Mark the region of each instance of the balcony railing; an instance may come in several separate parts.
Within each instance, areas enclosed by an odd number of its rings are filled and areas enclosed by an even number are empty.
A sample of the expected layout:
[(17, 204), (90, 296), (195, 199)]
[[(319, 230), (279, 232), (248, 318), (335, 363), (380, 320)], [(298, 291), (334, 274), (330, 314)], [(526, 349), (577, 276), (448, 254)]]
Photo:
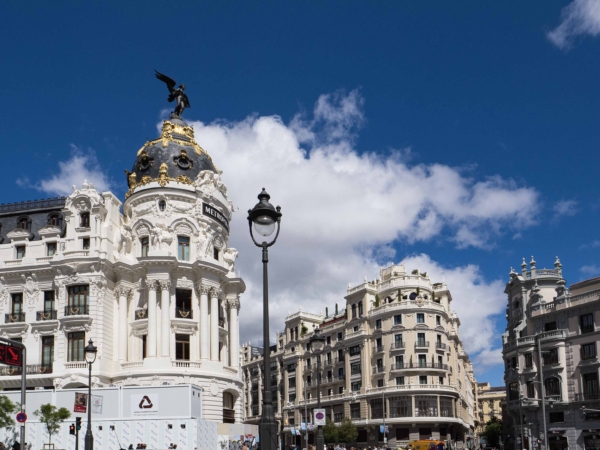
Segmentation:
[(148, 314), (147, 309), (136, 309), (135, 314), (135, 320), (147, 319), (148, 318)]
[(324, 362), (324, 366), (329, 366), (333, 365), (334, 361), (333, 359), (326, 359)]
[(429, 348), (429, 341), (421, 340), (417, 340), (415, 343), (415, 348)]
[(89, 307), (86, 303), (85, 305), (79, 305), (75, 306), (73, 305), (69, 306), (65, 306), (64, 313), (65, 316), (85, 315), (89, 315)]
[(344, 357), (340, 358), (336, 357), (334, 360), (334, 364), (344, 363), (345, 362), (345, 358)]
[(25, 322), (25, 313), (21, 312), (19, 313), (9, 314), (5, 314), (5, 322), (6, 324), (13, 323), (18, 323)]
[(351, 371), (351, 375), (354, 375), (361, 374), (361, 369), (359, 368), (355, 368), (357, 369), (352, 368)]
[(413, 369), (433, 369), (446, 370), (450, 370), (450, 366), (446, 364), (439, 363), (423, 362), (416, 362), (414, 363), (394, 364), (390, 367), (392, 371), (396, 370)]
[(175, 313), (176, 318), (191, 319), (193, 318), (192, 311), (191, 309), (177, 308), (176, 309), (176, 315)]
[(385, 371), (385, 366), (376, 366), (374, 367), (373, 368), (373, 374), (377, 374), (382, 373)]
[(376, 353), (384, 352), (384, 346), (382, 345), (378, 345), (380, 346), (374, 346), (373, 348), (373, 352)]
[(448, 348), (446, 344), (440, 342), (436, 342), (436, 349), (445, 350)]
[(552, 355), (547, 355), (542, 358), (544, 366), (557, 364), (559, 363), (559, 359), (558, 354), (550, 354)]
[(405, 343), (402, 341), (396, 341), (398, 342), (394, 342), (391, 346), (391, 350), (400, 349), (404, 349), (405, 347)]
[(581, 393), (575, 394), (575, 401), (600, 400), (600, 390), (596, 391), (592, 391)]
[(339, 423), (342, 422), (344, 414), (342, 413), (334, 413), (334, 421), (335, 423)]
[(47, 310), (49, 311), (43, 310), (45, 311), (37, 311), (36, 314), (36, 321), (40, 321), (55, 320), (57, 319), (57, 311), (55, 310)]
[[(42, 364), (37, 365), (27, 365), (26, 367), (27, 375), (33, 375), (48, 374), (52, 373), (53, 369), (52, 363), (48, 365)], [(5, 366), (0, 368), (0, 376), (20, 376), (22, 372), (20, 367), (9, 367)]]

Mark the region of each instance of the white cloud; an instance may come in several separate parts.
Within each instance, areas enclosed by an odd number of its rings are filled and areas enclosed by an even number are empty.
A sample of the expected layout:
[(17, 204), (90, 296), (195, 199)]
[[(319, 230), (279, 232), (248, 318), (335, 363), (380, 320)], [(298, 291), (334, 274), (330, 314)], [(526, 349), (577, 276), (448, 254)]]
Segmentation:
[(578, 211), (578, 202), (574, 200), (561, 200), (556, 203), (553, 208), (554, 216), (555, 219), (560, 217), (567, 216), (574, 216)]
[(49, 178), (40, 180), (36, 183), (32, 183), (28, 178), (21, 178), (17, 179), (17, 184), (22, 187), (33, 188), (51, 195), (69, 195), (72, 191), (72, 185), (80, 186), (85, 179), (90, 183), (94, 184), (97, 190), (101, 192), (110, 189), (111, 184), (107, 176), (101, 169), (98, 160), (94, 151), (90, 150), (84, 151), (71, 143), (71, 156), (68, 160), (58, 162), (59, 172)]
[(580, 272), (585, 275), (590, 277), (594, 277), (600, 275), (600, 267), (594, 264), (590, 265), (585, 265), (580, 268)]
[[(288, 311), (295, 312), (300, 306), (305, 310), (317, 312), (338, 303), (342, 308), (347, 282), (358, 284), (366, 274), (370, 280), (378, 276), (379, 263), (395, 258), (394, 244), (397, 240), (411, 243), (435, 239), (450, 240), (459, 247), (490, 246), (499, 235), (533, 225), (538, 211), (538, 194), (534, 189), (517, 185), (513, 181), (494, 176), (479, 180), (465, 176), (464, 170), (439, 164), (409, 164), (400, 151), (385, 156), (355, 151), (354, 142), (359, 127), (364, 121), (361, 97), (356, 91), (346, 95), (338, 93), (319, 98), (312, 118), (297, 116), (287, 125), (277, 116), (253, 116), (236, 123), (218, 121), (211, 124), (195, 123), (196, 139), (210, 154), (220, 169), (234, 204), (242, 211), (234, 215), (231, 242), (240, 252), (238, 267), (249, 288), (243, 299), (241, 336), (243, 340), (260, 339), (260, 326), (262, 314), (260, 250), (251, 244), (245, 212), (256, 203), (256, 196), (264, 185), (271, 195), (273, 204), (282, 206), (282, 230), (278, 243), (270, 249), (270, 289), (272, 330), (282, 329)], [(445, 277), (454, 295), (454, 308), (461, 316), (466, 346), (475, 361), (477, 352), (495, 352), (492, 316), (503, 310), (503, 284), (498, 281), (486, 282), (476, 266), (444, 268), (424, 255), (407, 260), (423, 263), (421, 269)], [(489, 364), (495, 357), (482, 356), (481, 364)]]
[(558, 47), (562, 49), (568, 49), (572, 44), (576, 36), (587, 35), (595, 36), (600, 34), (600, 2), (597, 0), (575, 0), (561, 10), (561, 22), (558, 27), (546, 34), (548, 39)]
[(595, 240), (588, 244), (583, 244), (579, 247), (580, 251), (581, 249), (594, 248), (600, 247), (600, 240)]

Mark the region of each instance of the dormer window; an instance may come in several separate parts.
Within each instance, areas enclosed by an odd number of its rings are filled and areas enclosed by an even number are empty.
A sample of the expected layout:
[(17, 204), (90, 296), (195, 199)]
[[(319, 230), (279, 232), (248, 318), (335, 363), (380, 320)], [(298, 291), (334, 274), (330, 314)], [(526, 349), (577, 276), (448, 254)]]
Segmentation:
[(16, 259), (22, 259), (25, 257), (26, 251), (26, 247), (24, 246), (16, 246)]
[(24, 230), (30, 230), (31, 226), (31, 221), (26, 217), (22, 218), (21, 217), (18, 221), (18, 228)]
[(219, 259), (219, 249), (215, 247), (213, 247), (213, 255), (214, 259), (218, 261)]
[(61, 219), (60, 215), (56, 214), (53, 214), (49, 216), (48, 221), (48, 225), (55, 226), (59, 227), (61, 224)]
[(89, 212), (84, 212), (80, 214), (80, 227), (85, 228), (89, 228), (90, 226), (90, 216)]

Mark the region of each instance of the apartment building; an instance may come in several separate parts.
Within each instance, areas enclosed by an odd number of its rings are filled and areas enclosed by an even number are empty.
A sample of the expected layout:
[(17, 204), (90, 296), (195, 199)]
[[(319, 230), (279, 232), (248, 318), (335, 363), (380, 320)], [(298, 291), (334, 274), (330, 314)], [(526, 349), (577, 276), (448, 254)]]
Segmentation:
[[(300, 437), (293, 434), (305, 423), (311, 422), (312, 410), (316, 407), (318, 376), (321, 382), (321, 403), (329, 418), (337, 424), (347, 416), (358, 426), (358, 445), (384, 445), (384, 436), (379, 430), (384, 421), (389, 428), (387, 436), (389, 446), (404, 445), (413, 439), (434, 437), (438, 439), (464, 441), (474, 433), (474, 389), (476, 385), (471, 363), (459, 335), (460, 319), (451, 310), (452, 297), (445, 283), (432, 283), (427, 273), (414, 270), (409, 273), (403, 265), (393, 265), (380, 270), (380, 278), (348, 288), (343, 306), (323, 315), (300, 311), (287, 316), (283, 332), (277, 334), (275, 345), (271, 347), (272, 390), (276, 405), (275, 409), (283, 444), (300, 443)], [(262, 353), (248, 343), (242, 346), (242, 366), (245, 384), (245, 419), (247, 423), (258, 423), (261, 414), (262, 366)], [(310, 339), (317, 326), (325, 340), (324, 350), (318, 355), (312, 350)], [(309, 443), (314, 441), (313, 433), (309, 432)]]
[(503, 417), (503, 404), (506, 399), (506, 390), (505, 386), (492, 387), (489, 382), (479, 382), (476, 387), (477, 393), (477, 422), (478, 424), (476, 430), (478, 435), (482, 435), (486, 424), (493, 416), (501, 420)]

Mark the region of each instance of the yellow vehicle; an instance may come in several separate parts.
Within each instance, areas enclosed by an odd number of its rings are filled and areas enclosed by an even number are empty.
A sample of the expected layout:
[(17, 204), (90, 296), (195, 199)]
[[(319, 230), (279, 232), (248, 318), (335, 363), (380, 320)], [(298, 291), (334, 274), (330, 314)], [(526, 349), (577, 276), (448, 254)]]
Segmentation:
[(438, 440), (420, 440), (416, 441), (411, 441), (408, 448), (412, 450), (446, 450), (446, 446), (444, 441)]

